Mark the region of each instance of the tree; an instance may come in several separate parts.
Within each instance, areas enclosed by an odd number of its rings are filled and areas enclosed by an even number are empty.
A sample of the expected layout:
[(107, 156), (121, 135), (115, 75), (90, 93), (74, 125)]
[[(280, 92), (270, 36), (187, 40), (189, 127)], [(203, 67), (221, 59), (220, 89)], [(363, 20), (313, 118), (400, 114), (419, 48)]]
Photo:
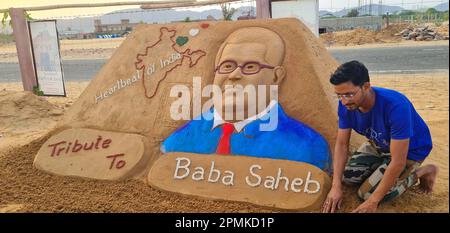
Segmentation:
[[(6, 26), (6, 22), (10, 16), (9, 12), (4, 12), (2, 19), (2, 27), (5, 28)], [(24, 16), (26, 20), (33, 20), (33, 18), (32, 18), (30, 13), (27, 13), (25, 10), (24, 12)], [(11, 20), (9, 20), (9, 26), (13, 25), (12, 24)]]
[(439, 13), (435, 8), (428, 8), (425, 13), (429, 15), (431, 15)]
[(184, 22), (191, 22), (190, 17), (186, 17), (184, 20)]
[(359, 13), (357, 9), (353, 9), (344, 17), (356, 17), (360, 14)]
[(408, 10), (402, 10), (398, 15), (402, 16), (407, 15), (414, 15), (418, 13), (416, 11)]
[(220, 5), (222, 12), (224, 20), (230, 21), (232, 20), (232, 16), (237, 12), (237, 9), (233, 8), (231, 8), (230, 4), (220, 4)]

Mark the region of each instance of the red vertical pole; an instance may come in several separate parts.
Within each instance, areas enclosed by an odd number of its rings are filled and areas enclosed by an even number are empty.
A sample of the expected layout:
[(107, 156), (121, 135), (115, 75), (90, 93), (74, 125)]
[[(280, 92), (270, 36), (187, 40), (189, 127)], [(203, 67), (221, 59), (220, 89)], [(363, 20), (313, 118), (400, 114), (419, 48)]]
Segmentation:
[(256, 5), (257, 11), (256, 18), (260, 19), (267, 18), (271, 18), (270, 7), (270, 0), (256, 0)]
[(25, 91), (33, 91), (33, 87), (37, 85), (36, 80), (33, 63), (31, 51), (31, 45), (29, 35), (27, 22), (24, 13), (24, 9), (18, 8), (10, 8), (10, 14), (12, 22), (13, 33), (15, 40), (18, 59), (20, 68), (23, 87)]

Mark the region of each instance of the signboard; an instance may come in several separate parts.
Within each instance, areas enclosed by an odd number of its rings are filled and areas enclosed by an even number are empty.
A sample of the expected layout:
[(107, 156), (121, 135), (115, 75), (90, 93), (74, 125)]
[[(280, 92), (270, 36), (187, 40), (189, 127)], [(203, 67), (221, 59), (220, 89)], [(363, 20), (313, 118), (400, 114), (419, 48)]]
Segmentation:
[(34, 65), (38, 86), (43, 95), (48, 96), (66, 96), (63, 75), (59, 45), (59, 40), (56, 25), (56, 20), (47, 20), (43, 21), (32, 21), (28, 22), (31, 45), (32, 45), (32, 50)]

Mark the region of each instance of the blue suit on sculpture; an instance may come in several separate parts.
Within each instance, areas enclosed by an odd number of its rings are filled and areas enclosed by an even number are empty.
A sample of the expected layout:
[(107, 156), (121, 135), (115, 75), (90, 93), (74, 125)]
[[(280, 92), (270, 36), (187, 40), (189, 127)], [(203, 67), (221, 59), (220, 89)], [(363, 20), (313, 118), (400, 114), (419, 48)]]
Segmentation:
[[(271, 108), (277, 108), (278, 114), (278, 124), (273, 131), (261, 131), (260, 125), (268, 123), (270, 119), (264, 120), (258, 118), (245, 125), (241, 132), (232, 134), (230, 139), (231, 155), (241, 155), (252, 156), (262, 158), (281, 159), (308, 163), (314, 165), (323, 170), (329, 170), (331, 167), (331, 156), (328, 144), (324, 138), (315, 130), (285, 114), (280, 105), (277, 103)], [(222, 126), (214, 127), (214, 119), (208, 120), (200, 116), (189, 122), (174, 132), (162, 143), (161, 150), (163, 153), (172, 152), (184, 152), (206, 154), (215, 154), (218, 146), (220, 138), (222, 134)], [(214, 115), (214, 109), (212, 108), (205, 114), (210, 114)]]

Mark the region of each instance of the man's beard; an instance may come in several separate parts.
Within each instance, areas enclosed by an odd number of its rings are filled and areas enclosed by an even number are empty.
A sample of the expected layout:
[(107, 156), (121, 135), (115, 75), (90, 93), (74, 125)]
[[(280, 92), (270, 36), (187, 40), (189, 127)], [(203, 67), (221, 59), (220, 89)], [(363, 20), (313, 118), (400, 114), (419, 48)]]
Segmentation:
[(353, 111), (357, 110), (359, 106), (355, 103), (351, 103), (353, 104), (348, 104), (344, 105), (348, 110)]

